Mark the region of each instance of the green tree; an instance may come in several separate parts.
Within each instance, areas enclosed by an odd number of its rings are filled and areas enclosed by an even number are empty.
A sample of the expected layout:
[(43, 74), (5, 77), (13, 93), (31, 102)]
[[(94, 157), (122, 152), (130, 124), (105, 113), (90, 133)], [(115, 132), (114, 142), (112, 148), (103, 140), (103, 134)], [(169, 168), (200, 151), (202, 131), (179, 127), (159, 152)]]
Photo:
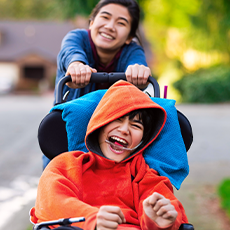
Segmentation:
[(192, 0), (188, 1), (174, 0), (150, 0), (144, 2), (143, 6), (145, 13), (145, 24), (149, 34), (148, 38), (153, 44), (156, 51), (162, 56), (164, 52), (165, 59), (167, 55), (165, 51), (168, 42), (170, 31), (178, 31), (180, 38), (178, 41), (180, 43), (177, 48), (184, 49), (192, 48), (204, 52), (217, 51), (222, 53), (226, 53), (230, 57), (230, 48), (229, 44), (230, 40), (230, 0), (220, 0), (216, 1), (210, 0)]
[[(4, 0), (0, 0), (0, 19), (23, 19), (21, 20), (28, 19), (49, 19), (62, 20), (71, 19), (78, 15), (88, 16), (91, 12), (94, 7), (100, 0), (48, 0), (50, 1), (44, 0), (9, 0), (11, 1)], [(137, 2), (143, 2), (146, 0), (137, 0)]]

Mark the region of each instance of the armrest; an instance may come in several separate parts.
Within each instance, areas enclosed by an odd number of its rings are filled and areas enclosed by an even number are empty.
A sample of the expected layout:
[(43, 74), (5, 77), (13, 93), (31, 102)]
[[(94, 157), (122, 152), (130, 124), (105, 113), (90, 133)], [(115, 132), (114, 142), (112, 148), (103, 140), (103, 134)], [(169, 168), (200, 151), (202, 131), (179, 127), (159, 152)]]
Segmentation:
[(179, 229), (180, 230), (194, 230), (194, 228), (192, 224), (182, 224)]

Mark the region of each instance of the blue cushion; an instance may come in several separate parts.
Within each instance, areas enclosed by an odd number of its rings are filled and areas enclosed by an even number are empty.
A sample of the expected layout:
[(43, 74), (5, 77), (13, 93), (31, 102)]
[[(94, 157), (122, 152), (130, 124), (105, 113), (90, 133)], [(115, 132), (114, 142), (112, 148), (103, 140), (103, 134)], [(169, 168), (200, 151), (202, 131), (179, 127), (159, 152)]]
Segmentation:
[[(144, 157), (147, 164), (152, 168), (158, 171), (159, 175), (168, 177), (175, 188), (179, 189), (183, 180), (187, 177), (189, 170), (186, 148), (185, 147), (181, 133), (177, 115), (177, 111), (175, 107), (175, 100), (164, 99), (160, 98), (150, 98), (155, 102), (164, 108), (167, 113), (167, 119), (165, 125), (157, 139), (145, 150)], [(87, 94), (79, 98), (53, 107), (52, 110), (62, 110), (62, 117), (66, 124), (68, 143), (68, 151), (78, 150), (86, 152), (88, 151), (84, 142), (87, 126), (92, 114), (103, 96), (107, 90), (99, 90)]]

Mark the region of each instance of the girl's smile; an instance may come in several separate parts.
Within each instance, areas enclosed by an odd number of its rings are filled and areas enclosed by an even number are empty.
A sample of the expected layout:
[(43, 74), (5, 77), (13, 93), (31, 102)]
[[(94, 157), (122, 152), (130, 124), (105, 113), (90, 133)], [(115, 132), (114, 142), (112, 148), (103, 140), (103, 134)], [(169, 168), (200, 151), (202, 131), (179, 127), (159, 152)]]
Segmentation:
[(91, 36), (96, 48), (98, 54), (100, 58), (104, 56), (102, 55), (109, 54), (113, 58), (120, 49), (124, 44), (129, 44), (133, 38), (129, 36), (131, 29), (131, 18), (129, 12), (127, 8), (121, 5), (117, 4), (109, 4), (102, 7), (94, 19), (90, 23), (89, 29), (91, 30)]

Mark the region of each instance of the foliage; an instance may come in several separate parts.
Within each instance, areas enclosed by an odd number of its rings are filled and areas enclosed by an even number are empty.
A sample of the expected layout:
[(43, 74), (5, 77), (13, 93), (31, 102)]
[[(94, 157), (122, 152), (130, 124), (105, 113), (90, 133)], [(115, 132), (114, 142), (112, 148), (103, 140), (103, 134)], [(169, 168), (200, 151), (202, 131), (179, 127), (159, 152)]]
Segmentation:
[[(164, 71), (169, 62), (181, 62), (182, 65), (177, 68), (186, 68), (189, 70), (197, 69), (201, 67), (206, 67), (218, 63), (229, 63), (230, 59), (230, 48), (229, 44), (230, 38), (230, 0), (220, 0), (216, 1), (210, 0), (192, 0), (188, 1), (174, 0), (150, 0), (142, 3), (145, 14), (145, 19), (144, 24), (148, 40), (151, 42), (156, 59), (154, 68), (158, 75), (161, 75)], [(201, 64), (196, 66), (192, 65), (191, 61), (192, 55), (187, 52), (191, 50), (202, 55), (198, 60), (203, 60)], [(213, 53), (218, 54), (219, 58), (218, 60), (213, 62), (209, 61), (209, 57), (204, 59), (203, 56), (211, 56)], [(185, 61), (191, 62), (187, 66)], [(189, 57), (186, 61), (184, 56)], [(194, 62), (198, 62), (196, 57)]]
[(9, 1), (5, 0), (0, 0), (0, 14), (2, 19), (18, 19), (22, 20), (29, 19), (58, 19), (60, 20), (72, 18), (76, 16), (76, 14), (83, 14), (81, 15), (89, 14), (91, 10), (97, 2), (97, 0), (86, 0), (88, 1), (80, 0), (36, 0), (30, 1), (32, 0), (13, 0)]
[(224, 179), (221, 183), (218, 188), (218, 192), (221, 200), (221, 206), (225, 211), (226, 209), (226, 212), (230, 219), (230, 178), (226, 178), (228, 179)]
[(33, 230), (33, 225), (31, 223), (26, 230)]
[(146, 16), (147, 23), (151, 25), (153, 29), (153, 31), (160, 30), (165, 33), (163, 35), (167, 36), (167, 30), (170, 28), (178, 28), (181, 32), (185, 34), (186, 41), (188, 46), (191, 46), (196, 49), (203, 50), (220, 49), (224, 51), (226, 49), (226, 45), (229, 41), (230, 15), (230, 1), (226, 0), (220, 0), (216, 1), (210, 0), (192, 0), (188, 1), (174, 0), (150, 0), (144, 2), (143, 5)]
[(223, 102), (230, 101), (230, 67), (226, 66), (217, 66), (206, 69), (201, 69), (193, 73), (182, 76), (184, 77), (173, 84), (175, 88), (181, 92), (182, 102), (210, 103)]
[[(29, 20), (34, 19), (47, 19), (64, 20), (71, 19), (78, 15), (88, 16), (91, 12), (94, 7), (98, 2), (100, 0), (48, 0), (50, 1), (44, 0), (9, 0), (11, 1), (4, 0), (0, 0), (0, 19), (18, 19), (22, 20), (29, 19)], [(140, 0), (136, 2), (140, 3), (146, 0)]]

